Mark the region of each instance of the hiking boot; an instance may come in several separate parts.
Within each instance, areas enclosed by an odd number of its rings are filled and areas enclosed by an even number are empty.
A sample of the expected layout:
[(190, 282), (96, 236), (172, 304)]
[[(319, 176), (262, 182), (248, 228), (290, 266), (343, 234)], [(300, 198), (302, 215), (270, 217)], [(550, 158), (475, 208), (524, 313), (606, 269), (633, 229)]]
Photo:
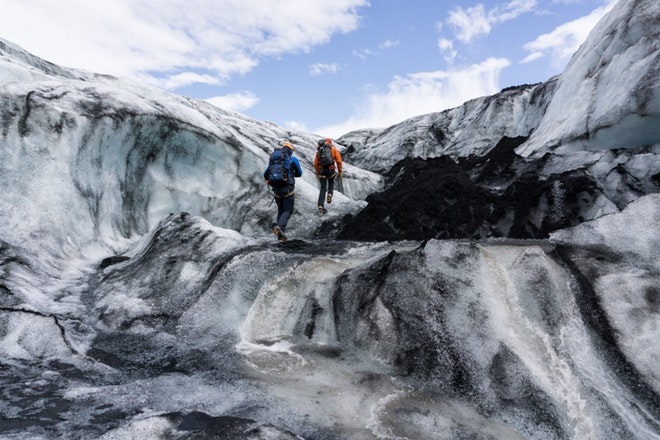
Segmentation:
[(333, 194), (332, 193), (328, 193), (327, 196), (327, 202), (329, 205), (332, 201)]
[(280, 226), (276, 225), (272, 228), (273, 233), (277, 235), (279, 241), (285, 241), (288, 239), (287, 238)]
[(319, 205), (318, 208), (319, 213), (323, 214), (327, 213), (327, 209), (325, 208), (321, 205)]

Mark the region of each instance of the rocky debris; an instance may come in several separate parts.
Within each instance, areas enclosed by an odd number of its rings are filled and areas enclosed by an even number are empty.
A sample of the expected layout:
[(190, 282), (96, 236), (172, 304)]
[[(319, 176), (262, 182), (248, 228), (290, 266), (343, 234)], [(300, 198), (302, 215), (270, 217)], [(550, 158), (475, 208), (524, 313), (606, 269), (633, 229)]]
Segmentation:
[(546, 238), (550, 232), (575, 225), (621, 209), (630, 201), (626, 193), (639, 195), (660, 192), (660, 187), (651, 172), (639, 176), (635, 169), (638, 156), (649, 155), (648, 160), (654, 160), (657, 155), (645, 149), (619, 151), (615, 161), (608, 157), (605, 170), (599, 160), (603, 153), (594, 153), (588, 157), (576, 155), (576, 160), (563, 157), (561, 167), (555, 167), (556, 157), (551, 153), (537, 159), (523, 158), (513, 151), (525, 141), (524, 137), (510, 138), (504, 137), (488, 154), (455, 160), (447, 156), (426, 159), (408, 158), (398, 162), (386, 175), (387, 183), (386, 189), (367, 198), (368, 206), (356, 215), (346, 217), (338, 235), (339, 239), (372, 241), (389, 240), (415, 240), (459, 238), (474, 239), (501, 237), (524, 239)]

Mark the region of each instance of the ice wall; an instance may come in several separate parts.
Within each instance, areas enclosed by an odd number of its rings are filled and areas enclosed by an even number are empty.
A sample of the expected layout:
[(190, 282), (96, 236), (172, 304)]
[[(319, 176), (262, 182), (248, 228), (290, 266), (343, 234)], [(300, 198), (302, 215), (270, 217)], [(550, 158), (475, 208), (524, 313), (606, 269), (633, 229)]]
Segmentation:
[(660, 140), (658, 128), (660, 124), (660, 76), (658, 71), (660, 64), (660, 8), (655, 0), (626, 0), (617, 2), (613, 8), (596, 26), (562, 73), (551, 101), (541, 122), (527, 143), (518, 149), (519, 154), (540, 156), (549, 151), (563, 152), (619, 148), (629, 148), (657, 144)]
[(528, 136), (539, 125), (547, 104), (550, 100), (555, 88), (557, 79), (553, 78), (546, 83), (514, 87), (492, 96), (471, 100), (458, 107), (438, 113), (433, 113), (411, 118), (384, 130), (368, 130), (349, 133), (339, 138), (340, 142), (351, 147), (350, 160), (357, 165), (368, 169), (382, 172), (388, 170), (397, 162), (407, 157), (427, 158), (448, 155), (455, 158), (473, 155), (483, 156), (490, 150), (504, 137)]
[(406, 157), (426, 158), (448, 155), (454, 158), (473, 155), (484, 156), (504, 137), (530, 137), (517, 151), (521, 156), (540, 158), (547, 152), (561, 153), (653, 146), (659, 144), (660, 104), (658, 77), (659, 53), (660, 8), (654, 0), (621, 0), (598, 24), (561, 74), (543, 83), (508, 88), (495, 95), (471, 100), (456, 108), (412, 118), (382, 130), (360, 130), (343, 135), (339, 141), (351, 147), (350, 158), (362, 167), (382, 172)]
[[(204, 217), (215, 225), (236, 230), (248, 235), (261, 235), (268, 231), (275, 210), (271, 195), (262, 177), (270, 152), (284, 141), (294, 143), (305, 174), (298, 181), (297, 213), (290, 227), (301, 236), (310, 236), (316, 228), (317, 181), (312, 166), (317, 136), (307, 133), (288, 131), (274, 125), (221, 110), (201, 101), (191, 100), (109, 77), (60, 68), (30, 55), (9, 43), (0, 44), (0, 88), (2, 117), (0, 177), (6, 192), (0, 200), (2, 210), (13, 213), (6, 229), (14, 231), (14, 243), (30, 246), (29, 234), (57, 235), (53, 250), (69, 242), (82, 246), (98, 238), (110, 243), (135, 238), (145, 233), (170, 212), (185, 211)], [(381, 184), (381, 176), (354, 167), (350, 163), (345, 166), (344, 178), (329, 218), (335, 218), (363, 207), (361, 200)]]

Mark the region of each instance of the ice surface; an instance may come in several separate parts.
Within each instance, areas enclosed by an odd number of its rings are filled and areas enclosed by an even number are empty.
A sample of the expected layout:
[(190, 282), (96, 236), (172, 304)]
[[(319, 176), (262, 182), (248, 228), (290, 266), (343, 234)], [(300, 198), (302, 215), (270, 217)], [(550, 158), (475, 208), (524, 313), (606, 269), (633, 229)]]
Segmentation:
[(592, 275), (595, 289), (602, 302), (608, 316), (619, 335), (619, 344), (626, 355), (635, 360), (638, 369), (649, 378), (649, 383), (656, 391), (660, 390), (660, 376), (656, 367), (660, 361), (660, 350), (655, 342), (660, 336), (660, 318), (657, 304), (660, 293), (658, 281), (658, 262), (660, 258), (660, 195), (655, 194), (643, 197), (632, 203), (619, 214), (606, 216), (600, 219), (552, 234), (551, 238), (556, 241), (586, 247), (604, 248), (615, 256), (602, 261)]
[(2, 336), (0, 340), (0, 353), (5, 359), (36, 360), (61, 357), (65, 358), (71, 355), (73, 351), (62, 341), (61, 330), (55, 317), (41, 316), (26, 312), (18, 314), (14, 313), (0, 312), (0, 325), (3, 329)]
[(539, 156), (550, 150), (561, 152), (618, 148), (631, 148), (658, 143), (660, 120), (660, 80), (657, 74), (660, 57), (658, 44), (660, 32), (660, 13), (657, 2), (653, 0), (639, 1), (619, 1), (597, 25), (561, 74), (556, 90), (541, 122), (528, 141), (517, 150), (524, 156), (534, 155)]
[(618, 215), (609, 215), (602, 218), (551, 234), (551, 239), (556, 241), (567, 242), (584, 246), (594, 246), (605, 245), (617, 253), (630, 254), (636, 256), (649, 264), (656, 264), (660, 256), (660, 238), (657, 233), (660, 227), (660, 195), (652, 194), (643, 197), (632, 203)]
[(437, 157), (445, 154), (454, 157), (466, 157), (472, 155), (484, 155), (503, 137), (528, 136), (539, 124), (544, 112), (544, 107), (551, 98), (557, 79), (553, 78), (546, 83), (512, 89), (493, 96), (471, 100), (461, 106), (439, 113), (433, 113), (411, 118), (387, 129), (378, 131), (366, 130), (346, 134), (338, 140), (357, 149), (350, 156), (351, 162), (367, 169), (383, 172), (405, 157)]
[(492, 96), (475, 99), (451, 110), (414, 117), (383, 130), (359, 130), (342, 136), (339, 141), (356, 149), (351, 155), (352, 162), (368, 170), (383, 171), (405, 157), (435, 157), (445, 154), (455, 157), (483, 156), (503, 137), (530, 136), (528, 140), (516, 150), (521, 155), (541, 158), (547, 152), (563, 153), (621, 148), (633, 148), (660, 143), (660, 89), (658, 80), (660, 16), (655, 0), (633, 1), (619, 1), (596, 27), (560, 75), (540, 84), (515, 87)]
[[(658, 119), (657, 68), (657, 1), (621, 1), (574, 58), (566, 74), (542, 84), (509, 89), (439, 114), (423, 115), (386, 130), (347, 134), (338, 145), (347, 158), (343, 180), (326, 217), (316, 213), (317, 183), (311, 167), (317, 135), (287, 130), (198, 102), (108, 77), (54, 66), (0, 40), (1, 145), (0, 156), (1, 208), (6, 215), (0, 226), (0, 435), (9, 438), (179, 438), (231, 432), (236, 438), (507, 438), (544, 439), (659, 438), (658, 266), (660, 243), (660, 197), (657, 193), (659, 169), (657, 131), (648, 128)], [(485, 154), (505, 136), (531, 136), (523, 150), (531, 156), (507, 171), (517, 177), (534, 174), (539, 185), (549, 176), (573, 172), (594, 184), (572, 213), (560, 202), (573, 194), (553, 179), (531, 222), (568, 215), (599, 219), (553, 233), (549, 240), (435, 240), (362, 243), (334, 240), (326, 235), (366, 205), (365, 199), (385, 185), (383, 174), (400, 158)], [(288, 228), (289, 242), (277, 243), (268, 229), (276, 211), (261, 176), (271, 150), (285, 139), (294, 143), (305, 174), (297, 181), (296, 210)], [(559, 110), (569, 94), (585, 99), (572, 105), (566, 120)], [(627, 151), (601, 149), (642, 144), (650, 145)]]
[[(316, 226), (317, 181), (312, 166), (317, 135), (288, 131), (273, 125), (221, 110), (208, 104), (108, 77), (54, 68), (14, 47), (3, 43), (0, 89), (4, 102), (18, 102), (4, 108), (3, 143), (16, 148), (3, 149), (0, 174), (7, 190), (0, 201), (2, 209), (13, 214), (7, 227), (15, 232), (13, 242), (29, 248), (33, 242), (28, 235), (45, 231), (53, 251), (67, 241), (79, 249), (90, 246), (98, 236), (111, 247), (144, 234), (170, 212), (185, 211), (205, 218), (215, 225), (240, 231), (246, 235), (262, 235), (267, 232), (275, 212), (272, 197), (261, 176), (270, 152), (286, 140), (293, 143), (304, 170), (303, 178), (299, 179), (297, 209), (290, 225), (292, 234), (308, 237)], [(382, 177), (347, 164), (329, 218), (336, 218), (364, 207), (362, 200), (382, 184)]]

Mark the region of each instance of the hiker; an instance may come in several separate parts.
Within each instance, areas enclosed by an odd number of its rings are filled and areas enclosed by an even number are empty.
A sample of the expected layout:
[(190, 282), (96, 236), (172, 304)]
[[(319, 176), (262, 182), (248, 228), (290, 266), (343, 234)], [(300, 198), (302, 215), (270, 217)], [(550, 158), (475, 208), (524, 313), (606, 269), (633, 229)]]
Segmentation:
[(314, 159), (314, 167), (320, 182), (320, 189), (318, 201), (318, 207), (319, 213), (324, 214), (328, 212), (324, 205), (326, 201), (329, 205), (332, 201), (334, 188), (334, 180), (338, 173), (340, 179), (342, 176), (342, 159), (338, 150), (334, 147), (331, 138), (317, 140), (317, 152)]
[(271, 186), (278, 209), (276, 222), (272, 226), (272, 232), (277, 235), (279, 241), (286, 241), (287, 238), (285, 234), (286, 227), (291, 215), (293, 214), (295, 198), (294, 192), (295, 186), (295, 177), (302, 177), (302, 169), (297, 158), (292, 156), (294, 149), (293, 145), (288, 142), (284, 142), (281, 148), (277, 149), (272, 153), (269, 164), (264, 173), (264, 178), (267, 184)]

